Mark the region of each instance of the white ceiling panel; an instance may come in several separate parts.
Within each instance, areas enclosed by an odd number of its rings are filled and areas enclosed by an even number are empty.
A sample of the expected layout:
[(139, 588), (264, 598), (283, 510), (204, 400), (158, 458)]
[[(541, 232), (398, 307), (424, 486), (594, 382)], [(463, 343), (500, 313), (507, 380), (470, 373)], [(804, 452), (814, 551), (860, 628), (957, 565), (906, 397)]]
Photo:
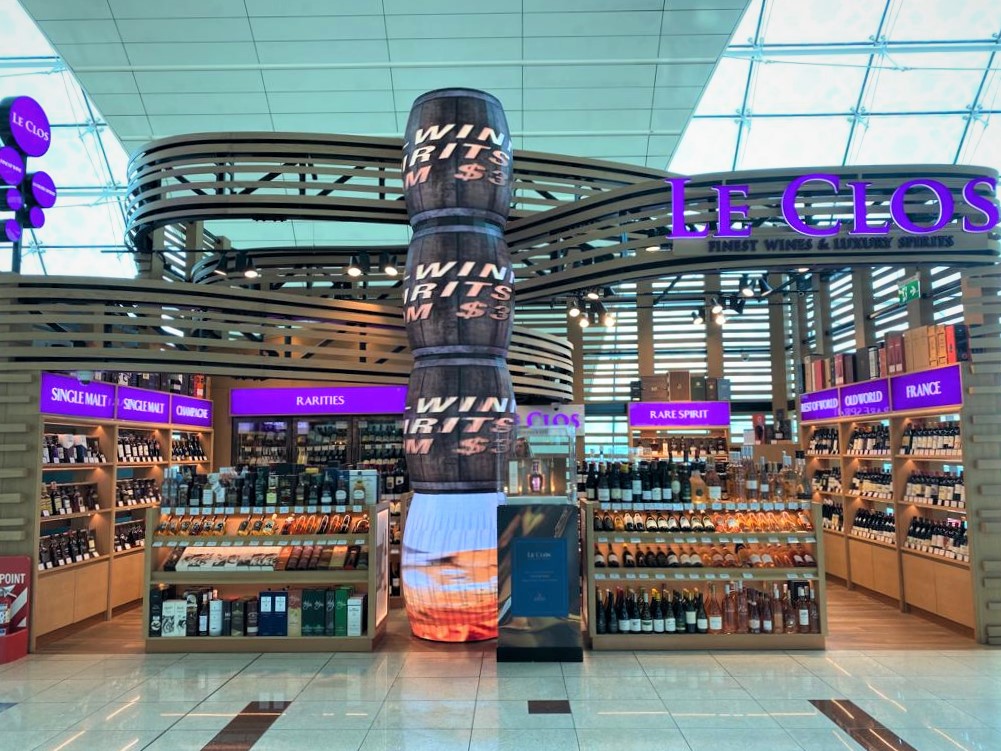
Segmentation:
[(391, 113), (396, 110), (391, 90), (383, 90), (342, 92), (333, 91), (317, 92), (269, 92), (267, 97), (270, 104), (271, 111), (275, 113), (318, 113), (351, 112), (355, 113), (384, 112)]
[(639, 107), (649, 107), (650, 88), (640, 87), (580, 87), (578, 88), (552, 89), (526, 88), (524, 94), (524, 107), (529, 111), (537, 109), (591, 110), (596, 108), (617, 109), (627, 109)]
[(590, 86), (607, 87), (644, 87), (652, 92), (656, 65), (635, 64), (607, 66), (598, 65), (524, 66), (524, 86), (529, 87), (550, 88), (586, 87)]
[[(274, 113), (272, 117), (274, 122), (274, 129), (281, 131), (337, 133), (362, 135), (375, 134), (384, 136), (400, 132), (395, 112), (375, 113), (322, 113), (316, 114), (294, 113)], [(267, 131), (271, 128), (260, 128)]]
[(532, 14), (526, 23), (525, 37), (568, 36), (588, 36), (657, 35), (662, 14), (659, 8), (655, 11), (621, 11), (589, 12), (545, 12)]
[[(491, 0), (462, 0), (461, 5), (457, 7), (455, 0), (424, 0), (417, 2), (410, 0), (383, 0), (383, 5), (386, 15), (398, 15), (419, 14), (442, 15), (455, 14), (461, 7), (461, 12), (467, 14), (490, 14), (499, 12), (498, 3)], [(532, 5), (534, 0), (510, 0), (502, 6), (504, 11), (521, 13), (523, 4)]]
[(505, 38), (482, 37), (459, 39), (389, 39), (389, 47), (393, 61), (404, 62), (429, 62), (448, 61), (458, 64), (469, 61), (517, 60), (522, 56), (522, 40), (518, 38)]
[(172, 115), (208, 113), (232, 115), (257, 114), (267, 114), (270, 110), (267, 96), (262, 92), (217, 93), (193, 93), (188, 92), (179, 94), (143, 94), (142, 98), (147, 115)]
[(390, 38), (398, 39), (443, 38), (458, 38), (481, 37), (487, 32), (493, 37), (515, 37), (520, 39), (522, 35), (522, 17), (520, 13), (494, 13), (469, 15), (454, 13), (449, 14), (389, 15), (385, 16), (385, 28)]
[(258, 41), (280, 41), (285, 42), (339, 40), (377, 40), (386, 38), (384, 18), (380, 15), (336, 16), (309, 16), (278, 18), (272, 17), (250, 19), (254, 37)]
[(315, 63), (351, 63), (381, 61), (389, 60), (385, 40), (333, 40), (335, 41), (257, 42), (257, 48), (262, 64)]
[(710, 8), (690, 10), (669, 10), (663, 14), (661, 30), (664, 35), (707, 34), (721, 34), (730, 35), (743, 14), (743, 8), (733, 8), (729, 9), (717, 7), (716, 3), (705, 3)]
[(107, 0), (21, 0), (22, 4), (36, 22), (47, 20), (63, 21), (67, 20), (113, 18)]
[(614, 110), (604, 109), (578, 110), (529, 110), (524, 113), (524, 124), (526, 132), (551, 131), (571, 131), (569, 132), (620, 130), (647, 130), (650, 126), (650, 108), (645, 109), (618, 109)]
[(654, 36), (568, 36), (564, 37), (534, 37), (524, 39), (524, 53), (527, 60), (554, 60), (563, 59), (580, 60), (603, 59), (657, 58), (660, 37)]
[(439, 67), (397, 68), (392, 71), (393, 86), (398, 90), (418, 90), (422, 93), (436, 88), (453, 87), (474, 87), (489, 91), (512, 89), (520, 89), (522, 85), (522, 67), (513, 65), (490, 67)]
[(139, 94), (135, 75), (130, 72), (114, 73), (85, 73), (78, 76), (83, 87), (93, 96), (108, 94)]
[(366, 69), (354, 68), (341, 70), (335, 69), (306, 69), (298, 68), (293, 70), (271, 70), (263, 69), (260, 73), (269, 92), (324, 91), (362, 91), (382, 89), (392, 90), (394, 85), (389, 68), (370, 68)]
[[(708, 79), (750, 0), (515, 0), (501, 5), (492, 0), (344, 0), (24, 0), (24, 5), (78, 77), (109, 124), (131, 153), (150, 139), (204, 131), (293, 131), (385, 136), (401, 136), (414, 99), (432, 88), (469, 87), (492, 92), (504, 103), (514, 147), (663, 167), (670, 161)], [(299, 222), (280, 225), (233, 222), (222, 229), (238, 244), (407, 242), (391, 228)]]
[(117, 43), (121, 41), (115, 21), (111, 18), (104, 20), (85, 20), (81, 19), (65, 20), (56, 20), (48, 22), (45, 27), (46, 35), (53, 44), (72, 44)]
[(115, 19), (141, 19), (178, 18), (195, 19), (221, 17), (244, 18), (247, 14), (244, 0), (169, 0), (162, 2), (153, 2), (149, 0), (107, 0)]
[(241, 42), (253, 40), (249, 20), (245, 18), (204, 18), (194, 22), (190, 19), (179, 19), (133, 20), (119, 20), (117, 24), (122, 40), (127, 43), (162, 42), (166, 43), (181, 42)]
[(120, 43), (80, 44), (57, 44), (60, 55), (70, 67), (105, 66), (118, 66), (127, 69), (130, 64), (124, 46)]
[[(181, 133), (186, 133), (235, 130), (233, 116), (228, 114), (204, 112), (180, 115), (148, 115), (155, 139)], [(239, 117), (239, 130), (252, 131), (268, 131), (273, 130), (270, 114), (265, 113), (247, 113)]]
[(147, 43), (126, 44), (125, 48), (132, 65), (140, 66), (149, 65), (169, 65), (179, 60), (186, 60), (190, 64), (257, 64), (257, 54), (253, 42), (234, 42), (218, 41), (216, 42)]
[(263, 92), (264, 86), (260, 70), (216, 71), (196, 71), (187, 70), (183, 71), (148, 72), (135, 72), (134, 79), (144, 93), (157, 94), (198, 92), (203, 93)]

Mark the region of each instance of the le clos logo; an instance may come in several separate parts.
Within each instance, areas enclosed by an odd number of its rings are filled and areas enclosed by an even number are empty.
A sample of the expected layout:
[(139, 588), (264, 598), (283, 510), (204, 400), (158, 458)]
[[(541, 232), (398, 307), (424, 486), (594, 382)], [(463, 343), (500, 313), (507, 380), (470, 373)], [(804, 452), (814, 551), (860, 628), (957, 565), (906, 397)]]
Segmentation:
[[(889, 206), (892, 224), (907, 234), (922, 235), (940, 231), (952, 222), (955, 216), (956, 200), (950, 188), (940, 181), (928, 177), (902, 182), (892, 193)], [(668, 239), (725, 238), (745, 238), (751, 236), (751, 227), (739, 225), (748, 221), (749, 206), (736, 202), (750, 196), (750, 185), (721, 185), (711, 186), (718, 196), (719, 228), (711, 234), (708, 227), (690, 230), (681, 219), (686, 212), (685, 187), (691, 178), (667, 178), (671, 191), (671, 216), (675, 218)], [(843, 227), (840, 220), (826, 227), (811, 226), (798, 214), (797, 203), (799, 193), (809, 185), (812, 200), (823, 200), (823, 195), (818, 195), (818, 185), (826, 186), (831, 194), (840, 195), (844, 189), (839, 176), (828, 173), (811, 173), (794, 179), (784, 190), (781, 201), (782, 219), (789, 227), (801, 235), (820, 238), (838, 235)], [(964, 216), (959, 226), (967, 233), (990, 233), (1001, 221), (1001, 214), (993, 196), (997, 188), (995, 177), (982, 176), (969, 180), (961, 189), (961, 201), (984, 216), (982, 221), (976, 221)], [(844, 185), (850, 190), (853, 206), (853, 220), (848, 226), (848, 235), (887, 235), (891, 229), (891, 221), (870, 223), (867, 214), (867, 188), (872, 184), (866, 181), (846, 181)], [(925, 226), (916, 224), (907, 214), (905, 203), (910, 193), (931, 195), (938, 207), (938, 216), (932, 224)], [(990, 195), (978, 192), (978, 188), (989, 190)]]

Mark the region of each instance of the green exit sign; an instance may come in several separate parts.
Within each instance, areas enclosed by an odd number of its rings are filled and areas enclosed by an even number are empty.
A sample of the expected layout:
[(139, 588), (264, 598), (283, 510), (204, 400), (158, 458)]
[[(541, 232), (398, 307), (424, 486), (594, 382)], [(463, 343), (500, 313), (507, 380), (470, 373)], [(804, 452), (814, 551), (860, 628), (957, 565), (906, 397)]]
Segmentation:
[(902, 281), (898, 286), (898, 304), (904, 304), (920, 297), (920, 286), (918, 277), (916, 276)]

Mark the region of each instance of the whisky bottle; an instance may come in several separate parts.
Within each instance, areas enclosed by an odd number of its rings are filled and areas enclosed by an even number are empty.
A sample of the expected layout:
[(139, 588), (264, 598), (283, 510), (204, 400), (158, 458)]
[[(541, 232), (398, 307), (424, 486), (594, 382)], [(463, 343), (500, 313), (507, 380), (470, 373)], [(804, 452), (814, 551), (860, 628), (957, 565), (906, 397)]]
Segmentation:
[(543, 494), (545, 486), (545, 478), (541, 470), (541, 461), (536, 459), (532, 463), (532, 467), (528, 479), (529, 492), (532, 494)]

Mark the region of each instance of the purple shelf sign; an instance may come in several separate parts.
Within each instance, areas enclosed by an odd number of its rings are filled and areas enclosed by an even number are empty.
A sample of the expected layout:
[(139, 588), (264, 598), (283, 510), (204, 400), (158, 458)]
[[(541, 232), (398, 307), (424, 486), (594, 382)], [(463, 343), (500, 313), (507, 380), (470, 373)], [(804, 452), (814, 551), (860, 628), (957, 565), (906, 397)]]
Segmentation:
[(170, 424), (169, 394), (120, 386), (118, 390), (117, 407), (117, 419), (124, 420), (152, 423)]
[(890, 402), (889, 385), (887, 379), (878, 379), (878, 380), (863, 382), (841, 387), (840, 391), (841, 411), (841, 416), (848, 417), (883, 414), (890, 411)]
[(631, 428), (730, 428), (730, 402), (718, 402), (634, 402), (629, 404), (629, 423)]
[(804, 394), (800, 398), (800, 420), (804, 422), (837, 419), (840, 415), (840, 403), (839, 392), (837, 388)]
[(176, 425), (183, 425), (208, 428), (212, 427), (213, 413), (213, 406), (211, 400), (198, 399), (191, 397), (176, 395), (170, 395), (170, 422)]
[(891, 377), (890, 384), (893, 409), (897, 411), (919, 410), (962, 405), (962, 386), (960, 368), (959, 364), (937, 369)]
[(15, 186), (20, 184), (25, 174), (25, 165), (24, 160), (18, 151), (14, 148), (10, 146), (4, 146), (0, 148), (0, 180), (11, 186)]
[(115, 408), (115, 386), (100, 381), (84, 384), (72, 377), (42, 372), (39, 411), (43, 414), (68, 416), (99, 419), (112, 419)]
[(230, 410), (233, 417), (301, 415), (368, 414), (403, 414), (406, 401), (407, 386), (365, 386), (359, 387), (267, 388), (232, 389)]

